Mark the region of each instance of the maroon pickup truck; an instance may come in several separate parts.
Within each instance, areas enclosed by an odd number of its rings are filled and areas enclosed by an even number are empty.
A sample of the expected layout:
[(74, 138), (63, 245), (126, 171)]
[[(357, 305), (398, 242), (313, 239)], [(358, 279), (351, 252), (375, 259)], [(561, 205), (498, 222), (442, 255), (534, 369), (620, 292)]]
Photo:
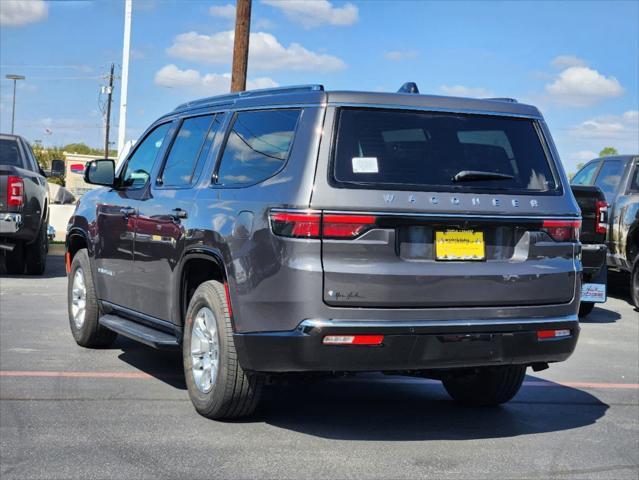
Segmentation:
[(48, 204), (48, 187), (44, 171), (40, 168), (28, 143), (21, 136), (0, 134), (0, 251), (4, 254), (6, 271), (11, 274), (23, 274), (41, 275), (45, 269), (48, 246), (47, 232), (49, 215)]

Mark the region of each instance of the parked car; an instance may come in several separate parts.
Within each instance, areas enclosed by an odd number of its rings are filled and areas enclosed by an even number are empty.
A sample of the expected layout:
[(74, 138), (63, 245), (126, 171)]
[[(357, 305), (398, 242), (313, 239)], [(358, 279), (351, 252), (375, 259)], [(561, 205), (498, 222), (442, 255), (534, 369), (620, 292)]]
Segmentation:
[(583, 268), (581, 290), (581, 303), (579, 307), (579, 318), (584, 317), (590, 313), (598, 302), (603, 304), (606, 300), (608, 277), (608, 268), (606, 264), (606, 258), (608, 251), (606, 244), (606, 234), (608, 230), (608, 203), (604, 194), (598, 186), (574, 185), (571, 188), (581, 212), (581, 230), (579, 234), (579, 241), (581, 245), (581, 261)]
[(30, 146), (24, 138), (16, 135), (0, 134), (0, 246), (5, 258), (5, 265), (7, 273), (41, 275), (45, 270), (48, 247), (48, 185), (44, 173), (38, 164)]
[(68, 227), (67, 246), (69, 322), (76, 343), (88, 347), (108, 346), (119, 333), (156, 348), (182, 348), (187, 389), (198, 413), (211, 418), (241, 417), (254, 411), (265, 379), (279, 374), (379, 371), (440, 379), (452, 397), (462, 403), (497, 406), (517, 394), (529, 365), (536, 371), (569, 357), (578, 341), (581, 270), (578, 238), (581, 216), (543, 118), (537, 108), (502, 99), (477, 100), (403, 93), (327, 92), (319, 85), (230, 94), (187, 103), (157, 120), (138, 141), (116, 176), (112, 160), (91, 161), (84, 174), (87, 182), (106, 186), (83, 195)]
[(572, 180), (573, 185), (596, 185), (603, 191), (609, 204), (609, 225), (607, 241), (608, 251), (607, 261), (609, 268), (630, 273), (630, 288), (632, 300), (635, 306), (639, 307), (639, 172), (639, 155), (620, 155), (595, 159), (584, 165)]

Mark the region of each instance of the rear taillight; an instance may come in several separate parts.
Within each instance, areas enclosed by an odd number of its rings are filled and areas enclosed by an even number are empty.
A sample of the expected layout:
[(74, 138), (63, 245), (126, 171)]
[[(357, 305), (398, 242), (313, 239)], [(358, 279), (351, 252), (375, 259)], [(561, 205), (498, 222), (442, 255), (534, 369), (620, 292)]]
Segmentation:
[(565, 338), (571, 336), (571, 331), (568, 329), (558, 329), (554, 330), (543, 330), (537, 331), (537, 336), (538, 340), (545, 340)]
[(579, 238), (579, 233), (581, 225), (581, 220), (544, 220), (542, 226), (542, 231), (544, 231), (552, 238), (556, 241), (565, 242), (577, 241)]
[(376, 222), (376, 217), (369, 215), (337, 214), (324, 214), (314, 211), (306, 212), (274, 212), (270, 213), (271, 227), (274, 233), (281, 236), (296, 238), (316, 238), (345, 239), (355, 238), (374, 226)]
[(362, 345), (377, 346), (382, 345), (384, 339), (384, 335), (328, 335), (323, 338), (323, 345)]
[(604, 201), (596, 201), (596, 210), (595, 229), (596, 233), (602, 234), (606, 234), (608, 229), (608, 203)]
[(9, 176), (7, 179), (7, 205), (12, 206), (22, 206), (24, 203), (24, 184), (22, 178), (14, 176)]

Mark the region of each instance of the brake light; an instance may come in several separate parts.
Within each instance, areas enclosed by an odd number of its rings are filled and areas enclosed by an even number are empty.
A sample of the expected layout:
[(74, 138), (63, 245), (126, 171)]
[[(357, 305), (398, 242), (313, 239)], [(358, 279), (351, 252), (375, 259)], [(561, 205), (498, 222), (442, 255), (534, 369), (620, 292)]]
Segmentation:
[(607, 224), (608, 216), (608, 203), (604, 201), (596, 201), (596, 210), (595, 229), (596, 233), (602, 234), (606, 234), (608, 229), (608, 222)]
[(299, 238), (319, 238), (321, 222), (321, 213), (312, 211), (310, 212), (291, 213), (287, 212), (272, 212), (270, 215), (271, 223), (271, 227), (274, 233), (281, 236)]
[(544, 220), (542, 226), (542, 231), (544, 231), (552, 238), (556, 241), (563, 242), (578, 241), (581, 224), (581, 220)]
[(558, 329), (556, 330), (541, 330), (537, 332), (537, 336), (538, 340), (547, 340), (552, 339), (569, 337), (571, 335), (571, 331), (568, 329)]
[(295, 238), (316, 238), (349, 239), (357, 237), (376, 224), (376, 217), (369, 215), (335, 214), (326, 214), (316, 211), (306, 212), (271, 212), (270, 217), (272, 230), (276, 235)]
[(332, 214), (325, 214), (323, 218), (322, 227), (322, 236), (325, 238), (355, 238), (375, 224), (377, 217), (366, 215), (354, 215)]
[(22, 206), (24, 203), (24, 183), (22, 178), (14, 176), (9, 176), (7, 179), (7, 205), (12, 206)]
[(385, 336), (381, 335), (330, 335), (323, 338), (323, 344), (326, 345), (381, 345)]

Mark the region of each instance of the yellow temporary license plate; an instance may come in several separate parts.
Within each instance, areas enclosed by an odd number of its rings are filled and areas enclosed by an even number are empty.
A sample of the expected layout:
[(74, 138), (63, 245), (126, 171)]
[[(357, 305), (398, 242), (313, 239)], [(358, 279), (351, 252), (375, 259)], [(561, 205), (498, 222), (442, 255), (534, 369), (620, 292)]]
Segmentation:
[(483, 233), (471, 230), (447, 230), (445, 231), (436, 231), (435, 236), (436, 256), (437, 260), (485, 260), (485, 249)]

